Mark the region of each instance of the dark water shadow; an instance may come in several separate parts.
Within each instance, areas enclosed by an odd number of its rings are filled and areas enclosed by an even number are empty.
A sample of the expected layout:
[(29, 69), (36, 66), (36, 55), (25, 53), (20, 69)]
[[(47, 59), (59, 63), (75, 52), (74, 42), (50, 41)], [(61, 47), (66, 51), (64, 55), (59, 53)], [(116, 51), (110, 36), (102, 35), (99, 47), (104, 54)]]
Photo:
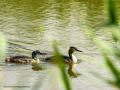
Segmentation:
[(78, 65), (76, 64), (71, 63), (70, 62), (69, 67), (67, 71), (70, 77), (75, 78), (76, 78), (81, 75), (82, 75), (82, 74), (74, 72), (73, 69)]
[(41, 64), (43, 63), (32, 63), (32, 70), (37, 71), (45, 70), (47, 68)]
[[(32, 68), (34, 71), (38, 71), (47, 69), (47, 68), (52, 66), (53, 65), (57, 65), (57, 63), (53, 62), (49, 62), (43, 61), (43, 63), (34, 63), (32, 64)], [(81, 74), (73, 71), (73, 69), (78, 65), (76, 64), (81, 63), (81, 60), (78, 60), (78, 63), (74, 64), (74, 63), (65, 64), (64, 67), (64, 68), (68, 68), (67, 71), (68, 75), (73, 78), (76, 78), (80, 76), (81, 75), (83, 74)]]
[[(48, 62), (42, 61), (44, 62), (38, 63), (23, 63), (9, 62), (5, 62), (5, 66), (9, 65), (10, 66), (15, 66), (20, 65), (21, 66), (30, 65), (33, 67), (31, 69), (34, 71), (41, 71), (46, 69), (52, 65), (54, 64), (58, 65), (56, 63)], [(83, 74), (81, 74), (73, 71), (73, 70), (77, 65), (77, 64), (81, 62), (81, 60), (78, 60), (78, 63), (74, 64), (72, 63), (66, 64), (65, 63), (64, 68), (67, 68), (68, 66), (67, 72), (69, 76), (69, 77), (76, 78), (80, 76), (81, 75)], [(9, 68), (9, 67), (8, 66), (8, 68)]]

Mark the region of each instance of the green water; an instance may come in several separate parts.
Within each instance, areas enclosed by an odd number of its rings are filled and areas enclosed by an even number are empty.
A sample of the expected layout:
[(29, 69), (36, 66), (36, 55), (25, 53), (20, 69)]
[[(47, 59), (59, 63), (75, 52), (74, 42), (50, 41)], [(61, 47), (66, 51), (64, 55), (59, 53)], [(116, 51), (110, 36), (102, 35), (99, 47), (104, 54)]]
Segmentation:
[[(68, 50), (70, 46), (74, 46), (83, 51), (83, 53), (77, 53), (73, 54), (79, 59), (79, 64), (75, 65), (73, 70), (69, 70), (69, 66), (66, 64), (66, 72), (70, 79), (73, 90), (116, 90), (116, 88), (106, 83), (102, 80), (94, 76), (91, 72), (92, 71), (96, 72), (101, 75), (111, 79), (111, 75), (109, 73), (106, 69), (102, 68), (94, 63), (93, 62), (103, 61), (102, 57), (100, 55), (99, 51), (94, 42), (89, 39), (84, 32), (87, 29), (93, 30), (98, 36), (104, 40), (109, 43), (111, 40), (113, 44), (114, 42), (108, 28), (102, 26), (108, 19), (108, 15), (102, 0), (87, 0), (89, 1), (83, 0), (33, 0), (0, 0), (0, 31), (2, 31), (6, 38), (8, 43), (8, 47), (7, 49), (6, 56), (19, 55), (24, 55), (31, 56), (31, 52), (34, 50), (39, 50), (53, 54), (54, 52), (52, 45), (49, 41), (51, 37), (57, 41), (60, 52), (65, 55), (68, 55)], [(1, 88), (6, 85), (7, 86), (30, 86), (30, 88), (11, 88), (9, 89), (22, 90), (20, 89), (29, 90), (65, 90), (62, 86), (58, 69), (56, 65), (50, 63), (42, 62), (36, 65), (32, 64), (21, 64), (9, 63), (5, 63), (3, 59), (0, 63), (0, 70), (2, 80), (1, 81)], [(92, 60), (88, 57), (95, 58), (96, 61)], [(119, 7), (119, 2), (117, 3), (118, 7)], [(6, 89), (8, 88), (3, 88)]]

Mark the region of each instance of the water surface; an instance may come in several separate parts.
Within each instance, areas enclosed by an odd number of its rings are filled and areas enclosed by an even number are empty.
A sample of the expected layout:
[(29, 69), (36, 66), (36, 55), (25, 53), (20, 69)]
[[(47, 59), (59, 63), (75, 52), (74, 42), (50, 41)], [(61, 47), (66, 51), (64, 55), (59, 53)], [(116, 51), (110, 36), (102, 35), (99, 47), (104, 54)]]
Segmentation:
[[(105, 23), (108, 19), (108, 15), (102, 0), (91, 0), (87, 1), (83, 0), (64, 0), (66, 1), (60, 0), (53, 1), (47, 0), (36, 0), (34, 1), (24, 0), (15, 1), (17, 0), (10, 1), (4, 0), (0, 0), (0, 29), (3, 33), (7, 39), (8, 45), (6, 56), (17, 55), (26, 55), (31, 57), (31, 52), (34, 50), (39, 50), (50, 53), (50, 54), (54, 54), (54, 50), (53, 50), (51, 42), (49, 42), (49, 38), (54, 38), (58, 43), (58, 47), (61, 53), (61, 54), (68, 55), (68, 50), (70, 46), (74, 46), (83, 51), (83, 53), (75, 52), (75, 56), (79, 59), (79, 62), (73, 70), (70, 70), (70, 65), (65, 65), (66, 73), (70, 79), (73, 90), (116, 90), (116, 88), (106, 83), (102, 80), (96, 77), (91, 71), (95, 72), (110, 79), (111, 79), (111, 76), (107, 70), (91, 62), (104, 61), (100, 54), (98, 49), (93, 41), (89, 39), (84, 32), (87, 29), (93, 30), (98, 36), (107, 42), (111, 41), (114, 42), (108, 28), (103, 27), (101, 24)], [(30, 86), (30, 88), (22, 88), (26, 90), (64, 90), (60, 81), (60, 77), (59, 68), (55, 64), (42, 62), (36, 65), (32, 64), (23, 64), (9, 63), (5, 63), (3, 59), (0, 63), (0, 72), (2, 76), (1, 89), (4, 86)], [(16, 90), (21, 88), (11, 88)], [(90, 58), (95, 58), (94, 61)]]

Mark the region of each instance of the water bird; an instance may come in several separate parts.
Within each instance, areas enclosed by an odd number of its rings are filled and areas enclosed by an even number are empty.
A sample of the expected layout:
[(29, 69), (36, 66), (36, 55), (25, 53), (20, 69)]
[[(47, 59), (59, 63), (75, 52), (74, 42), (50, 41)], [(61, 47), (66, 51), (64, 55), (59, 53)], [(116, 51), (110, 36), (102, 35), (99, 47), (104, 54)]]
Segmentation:
[(25, 63), (29, 63), (32, 62), (30, 63), (39, 62), (39, 58), (38, 60), (37, 55), (47, 55), (47, 53), (44, 53), (38, 50), (36, 50), (32, 52), (32, 58), (27, 56), (21, 55), (19, 55), (7, 57), (5, 59), (6, 62), (14, 62)]
[[(63, 58), (65, 63), (77, 63), (77, 59), (73, 54), (74, 51), (82, 52), (84, 51), (79, 50), (75, 47), (71, 46), (68, 51), (69, 56), (66, 56), (62, 55)], [(44, 61), (55, 62), (56, 57), (55, 59), (56, 56), (50, 56), (52, 57), (48, 57), (44, 59)]]

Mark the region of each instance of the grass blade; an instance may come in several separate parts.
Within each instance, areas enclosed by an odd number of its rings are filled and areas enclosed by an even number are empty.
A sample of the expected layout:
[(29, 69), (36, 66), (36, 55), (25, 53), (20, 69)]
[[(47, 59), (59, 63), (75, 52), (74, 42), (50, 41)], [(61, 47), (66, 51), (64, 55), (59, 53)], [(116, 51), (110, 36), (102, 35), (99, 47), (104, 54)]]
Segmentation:
[(53, 47), (55, 51), (55, 54), (58, 66), (60, 70), (61, 75), (63, 80), (64, 85), (66, 90), (71, 90), (69, 79), (66, 73), (64, 68), (64, 64), (62, 59), (63, 59), (60, 55), (59, 51), (56, 45), (55, 41), (53, 41)]

